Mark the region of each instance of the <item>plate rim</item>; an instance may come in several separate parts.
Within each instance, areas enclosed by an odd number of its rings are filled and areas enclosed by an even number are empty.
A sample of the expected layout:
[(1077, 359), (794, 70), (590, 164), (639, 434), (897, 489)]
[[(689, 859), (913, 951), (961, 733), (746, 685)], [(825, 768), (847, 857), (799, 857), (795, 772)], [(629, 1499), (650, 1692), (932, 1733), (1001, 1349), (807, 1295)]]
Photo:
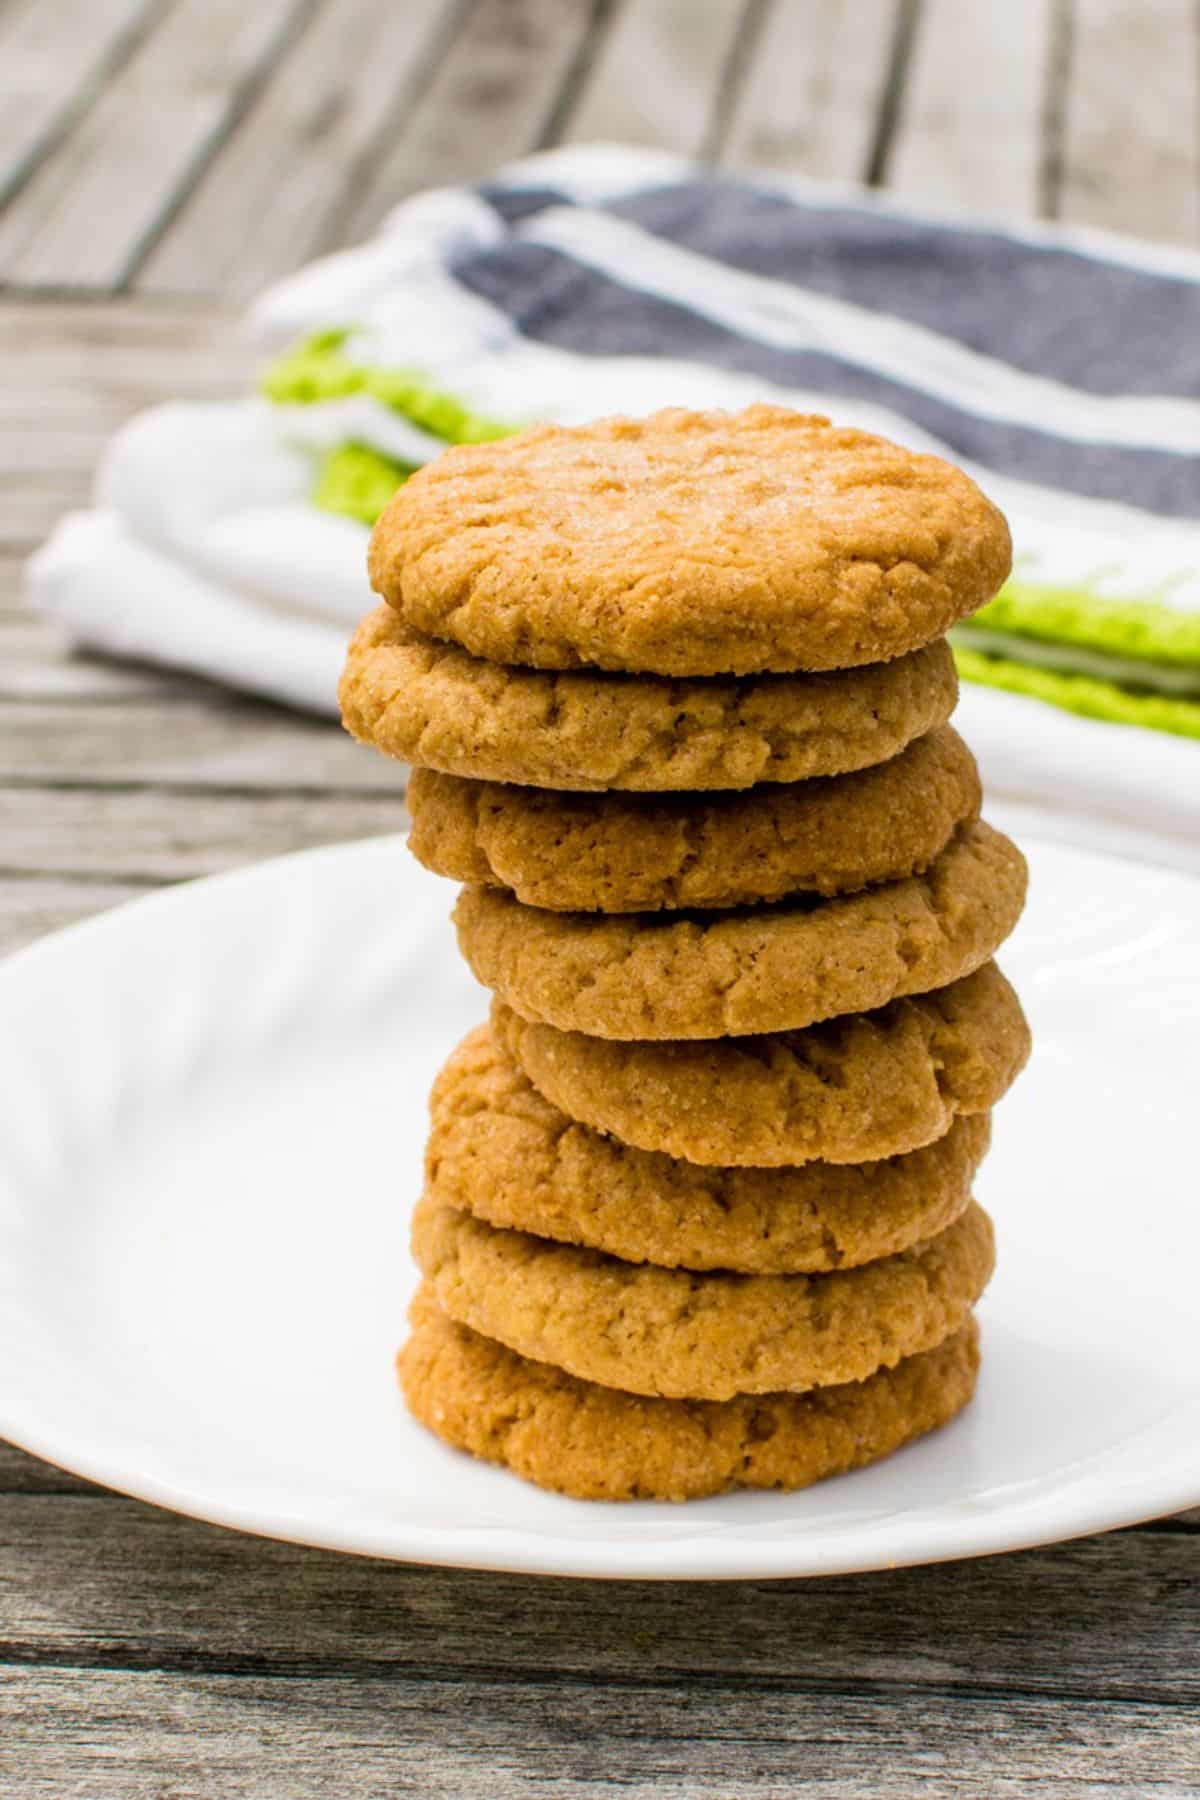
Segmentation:
[[(112, 1492), (199, 1522), (270, 1541), (405, 1565), (578, 1579), (657, 1581), (801, 1580), (926, 1566), (1031, 1550), (1153, 1521), (1200, 1505), (1200, 1452), (1194, 1469), (1179, 1471), (1178, 1488), (1130, 1499), (1071, 1510), (1070, 1524), (1054, 1517), (1054, 1506), (1065, 1508), (1077, 1483), (1066, 1484), (1039, 1500), (1034, 1515), (1043, 1522), (1013, 1532), (1006, 1509), (997, 1509), (984, 1530), (977, 1519), (959, 1536), (942, 1521), (930, 1520), (921, 1530), (939, 1532), (939, 1544), (924, 1546), (918, 1554), (888, 1552), (886, 1537), (874, 1553), (845, 1555), (837, 1547), (858, 1535), (852, 1527), (830, 1535), (817, 1557), (801, 1537), (722, 1541), (714, 1534), (641, 1543), (603, 1538), (596, 1540), (504, 1528), (407, 1526), (388, 1536), (324, 1527), (322, 1536), (306, 1532), (281, 1512), (212, 1502), (195, 1491), (147, 1476), (137, 1486), (107, 1468), (103, 1455), (66, 1460), (32, 1436), (14, 1434), (0, 1414), (0, 1437), (70, 1474), (90, 1480)], [(793, 1565), (787, 1553), (807, 1548), (807, 1563)], [(572, 1502), (599, 1511), (605, 1502)], [(506, 1470), (496, 1471), (511, 1480), (521, 1479)]]

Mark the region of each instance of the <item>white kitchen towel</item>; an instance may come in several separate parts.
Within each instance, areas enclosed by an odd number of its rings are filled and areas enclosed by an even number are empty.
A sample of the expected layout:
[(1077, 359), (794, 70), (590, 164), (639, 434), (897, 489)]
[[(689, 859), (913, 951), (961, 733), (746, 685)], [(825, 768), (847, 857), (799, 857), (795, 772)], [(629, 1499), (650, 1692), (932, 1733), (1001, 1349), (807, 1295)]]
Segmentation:
[[(972, 469), (1012, 519), (1019, 575), (1036, 595), (1061, 589), (1196, 620), (1200, 605), (1200, 260), (1189, 254), (1039, 229), (964, 228), (797, 183), (713, 181), (674, 159), (597, 148), (556, 152), (513, 166), (484, 188), (427, 194), (398, 208), (373, 242), (311, 266), (261, 297), (249, 321), (264, 349), (323, 334), (277, 366), (265, 396), (220, 406), (167, 406), (142, 416), (114, 438), (97, 476), (96, 510), (67, 520), (30, 564), (29, 593), (85, 646), (186, 668), (299, 705), (330, 711), (346, 628), (372, 603), (363, 570), (367, 525), (312, 504), (322, 460), (348, 445), (401, 467), (426, 461), (458, 427), (421, 396), (452, 394), (468, 410), (464, 436), (484, 417), (509, 428), (534, 418), (576, 419), (667, 404), (735, 405), (770, 396), (945, 453)], [(1076, 717), (1024, 696), (966, 686), (961, 715), (992, 790), (1062, 836), (1200, 868), (1200, 741)]]

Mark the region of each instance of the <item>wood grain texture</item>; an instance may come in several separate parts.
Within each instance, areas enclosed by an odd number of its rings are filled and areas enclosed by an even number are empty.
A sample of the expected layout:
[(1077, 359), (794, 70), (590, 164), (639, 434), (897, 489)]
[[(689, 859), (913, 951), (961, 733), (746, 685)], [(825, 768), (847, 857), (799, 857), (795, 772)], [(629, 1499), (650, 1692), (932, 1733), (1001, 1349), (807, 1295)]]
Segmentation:
[(709, 147), (707, 139), (746, 10), (746, 0), (625, 0), (599, 47), (578, 100), (562, 131), (563, 142), (613, 141), (701, 156)]
[(144, 704), (89, 705), (79, 697), (0, 710), (0, 783), (82, 788), (129, 784), (185, 789), (284, 792), (376, 793), (402, 803), (404, 767), (354, 744), (336, 723), (309, 719), (213, 689), (196, 693), (185, 689), (157, 700), (147, 696)]
[(139, 33), (153, 18), (156, 0), (52, 0), (13, 0), (0, 15), (0, 207), (13, 197), (48, 151), (70, 130), (137, 41)]
[(71, 1493), (99, 1495), (105, 1491), (82, 1479), (0, 1440), (0, 1516), (5, 1502), (3, 1497), (15, 1494), (30, 1494)]
[(470, 0), (452, 42), (369, 169), (364, 169), (361, 190), (347, 206), (339, 228), (346, 241), (355, 241), (373, 231), (392, 205), (421, 188), (483, 177), (498, 163), (537, 148), (552, 117), (557, 97), (588, 41), (593, 22), (593, 0)]
[(485, 1669), (519, 1676), (631, 1681), (648, 1672), (677, 1685), (736, 1674), (753, 1685), (793, 1682), (841, 1689), (916, 1687), (989, 1694), (1093, 1695), (1133, 1704), (1199, 1708), (1200, 1672), (1195, 1659), (1200, 1539), (1195, 1532), (1127, 1532), (1014, 1556), (810, 1582), (667, 1583), (593, 1582), (417, 1569), (233, 1535), (96, 1490), (84, 1495), (9, 1493), (0, 1507), (3, 1613), (0, 1654), (72, 1665), (184, 1667), (202, 1660), (212, 1668), (425, 1673), (467, 1679)]
[(43, 541), (66, 509), (84, 502), (91, 482), (81, 469), (73, 483), (66, 479), (70, 471), (33, 468), (9, 469), (0, 483), (0, 557), (8, 559), (29, 554)]
[(923, 0), (893, 141), (886, 165), (886, 185), (907, 199), (966, 213), (1031, 215), (1038, 208), (1041, 174), (1041, 127), (1050, 43), (1053, 0), (1014, 0), (1002, 6), (990, 0)]
[[(6, 387), (2, 399), (7, 405), (13, 394), (42, 387), (42, 409), (53, 416), (78, 404), (81, 396), (121, 401), (130, 411), (173, 393), (190, 397), (238, 390), (253, 362), (253, 353), (237, 335), (238, 315), (225, 304), (158, 304), (134, 298), (114, 299), (100, 305), (77, 299), (34, 300), (7, 295), (0, 307), (0, 353), (5, 360)], [(30, 427), (37, 429), (38, 416), (30, 413)], [(21, 384), (15, 391), (7, 386), (8, 378)]]
[(144, 787), (123, 789), (47, 788), (0, 788), (0, 872), (20, 875), (78, 875), (140, 881), (170, 881), (212, 873), (297, 849), (388, 833), (403, 824), (398, 797), (337, 794), (194, 792)]
[(694, 1691), (658, 1686), (652, 1674), (612, 1687), (587, 1681), (515, 1682), (501, 1674), (469, 1685), (432, 1679), (225, 1677), (200, 1672), (88, 1674), (18, 1667), (0, 1689), (7, 1766), (42, 1771), (23, 1792), (179, 1800), (286, 1793), (289, 1800), (351, 1800), (380, 1793), (499, 1800), (543, 1794), (586, 1800), (620, 1791), (634, 1800), (826, 1791), (848, 1799), (1036, 1794), (1181, 1795), (1189, 1794), (1200, 1728), (1194, 1716), (1147, 1714), (1143, 1708), (1082, 1700), (993, 1700), (932, 1692), (846, 1695), (716, 1682)]
[(355, 207), (358, 185), (370, 180), (376, 157), (415, 100), (418, 86), (458, 10), (454, 0), (405, 0), (405, 4), (382, 6), (378, 0), (328, 0), (276, 66), (258, 104), (210, 165), (191, 200), (163, 236), (138, 275), (137, 288), (153, 292), (216, 293), (242, 300), (322, 251), (344, 242), (346, 209)]
[(48, 476), (65, 471), (73, 475), (88, 471), (85, 461), (89, 449), (93, 458), (117, 425), (148, 404), (167, 399), (223, 400), (243, 392), (257, 358), (239, 333), (234, 315), (224, 306), (157, 305), (130, 298), (99, 305), (83, 301), (46, 303), (8, 298), (0, 307), (0, 356), (6, 375), (0, 394), (0, 472), (7, 475), (32, 466)]
[(691, 1690), (654, 1681), (652, 1651), (642, 1677), (611, 1686), (586, 1680), (515, 1681), (500, 1671), (469, 1683), (417, 1677), (247, 1675), (239, 1678), (203, 1673), (96, 1672), (14, 1667), (0, 1684), (0, 1770), (20, 1779), (22, 1794), (120, 1796), (120, 1800), (258, 1800), (276, 1793), (298, 1800), (413, 1794), (432, 1800), (510, 1800), (549, 1793), (564, 1800), (600, 1800), (618, 1790), (631, 1800), (825, 1791), (848, 1800), (1037, 1795), (1182, 1796), (1192, 1793), (1200, 1727), (1195, 1715), (1071, 1697), (995, 1699), (929, 1691), (849, 1694), (716, 1681)]
[[(0, 621), (0, 702), (51, 702), (69, 700), (98, 703), (123, 703), (148, 696), (164, 701), (173, 695), (204, 692), (203, 685), (184, 676), (168, 675), (143, 665), (101, 659), (74, 652), (61, 628), (30, 614), (17, 613)], [(13, 712), (9, 729), (19, 733), (22, 713)], [(6, 562), (14, 571), (14, 584), (19, 583), (20, 560)]]
[(721, 161), (735, 167), (757, 165), (798, 173), (815, 179), (854, 182), (866, 176), (895, 24), (896, 0), (773, 0), (752, 50), (746, 75), (733, 104)]
[[(64, 878), (21, 878), (11, 875), (0, 878), (0, 958), (32, 943), (43, 935), (67, 927), (108, 908), (136, 898), (147, 890), (143, 884)], [(5, 1490), (4, 1458), (0, 1454), (0, 1494)]]
[(31, 178), (0, 221), (0, 266), (12, 284), (29, 287), (118, 288), (127, 280), (175, 207), (186, 197), (208, 155), (234, 123), (290, 33), (299, 24), (312, 0), (180, 0), (166, 12), (58, 149)]
[[(0, 306), (0, 489), (0, 604), (11, 604), (19, 584), (19, 559), (37, 547), (64, 511), (88, 503), (95, 464), (109, 436), (121, 423), (148, 404), (167, 398), (213, 400), (243, 392), (256, 360), (223, 307), (158, 307), (138, 301), (123, 301), (100, 307), (83, 302), (49, 304), (9, 300)], [(0, 685), (6, 678), (5, 659), (0, 659)]]
[(1073, 0), (1064, 113), (1061, 128), (1061, 176), (1054, 207), (1065, 220), (1156, 238), (1194, 244), (1200, 234), (1200, 19), (1191, 0)]

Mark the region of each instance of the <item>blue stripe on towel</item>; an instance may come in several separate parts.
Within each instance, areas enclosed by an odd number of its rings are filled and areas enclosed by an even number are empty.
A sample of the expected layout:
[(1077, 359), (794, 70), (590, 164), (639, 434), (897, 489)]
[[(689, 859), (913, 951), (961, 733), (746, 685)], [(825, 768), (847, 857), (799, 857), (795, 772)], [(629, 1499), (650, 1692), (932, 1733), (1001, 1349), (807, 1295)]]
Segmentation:
[[(1120, 447), (1061, 438), (1026, 421), (995, 420), (905, 384), (873, 369), (815, 351), (786, 349), (739, 333), (679, 301), (669, 301), (623, 282), (558, 250), (514, 240), (457, 262), (454, 273), (464, 286), (499, 307), (530, 338), (579, 354), (672, 355), (759, 376), (779, 385), (819, 389), (822, 393), (884, 405), (938, 436), (959, 455), (1020, 478), (1090, 496), (1132, 502), (1161, 515), (1193, 518), (1200, 509), (1200, 458), (1160, 449)], [(1023, 246), (1008, 244), (1014, 257), (1026, 254)]]
[(1031, 243), (999, 232), (933, 223), (863, 206), (802, 204), (734, 182), (694, 181), (631, 196), (604, 209), (664, 239), (736, 268), (903, 318), (1028, 371), (1101, 395), (1200, 395), (1200, 283), (1103, 260), (1062, 244)]

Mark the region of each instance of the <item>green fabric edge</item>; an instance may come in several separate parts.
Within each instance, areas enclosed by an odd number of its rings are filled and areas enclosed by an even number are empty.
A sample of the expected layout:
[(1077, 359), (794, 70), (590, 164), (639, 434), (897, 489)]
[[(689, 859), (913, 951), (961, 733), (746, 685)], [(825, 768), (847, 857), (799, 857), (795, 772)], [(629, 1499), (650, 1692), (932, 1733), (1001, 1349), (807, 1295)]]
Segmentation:
[(365, 393), (446, 444), (465, 444), (489, 441), (513, 434), (514, 427), (503, 425), (471, 410), (453, 396), (429, 384), (415, 371), (372, 367), (356, 363), (342, 352), (349, 328), (316, 333), (276, 359), (259, 375), (258, 390), (275, 405), (311, 405)]
[(1078, 715), (1110, 723), (1138, 727), (1200, 740), (1200, 702), (1136, 692), (1093, 677), (1065, 674), (998, 657), (988, 656), (959, 644), (954, 644), (954, 655), (961, 676), (965, 680), (1042, 701)]
[(1200, 665), (1151, 661), (1116, 655), (1090, 647), (988, 630), (955, 628), (950, 634), (952, 641), (990, 657), (1010, 660), (1066, 674), (1087, 676), (1137, 691), (1147, 691), (1178, 698), (1200, 699)]
[(322, 460), (310, 496), (313, 505), (326, 512), (353, 519), (367, 526), (373, 526), (393, 495), (413, 471), (413, 465), (403, 463), (361, 443), (350, 442), (327, 453)]
[(997, 597), (959, 627), (966, 633), (975, 628), (1091, 649), (1122, 658), (1200, 667), (1200, 613), (1177, 611), (1156, 600), (1102, 597), (1082, 587), (1052, 587), (1016, 579), (1011, 579)]

